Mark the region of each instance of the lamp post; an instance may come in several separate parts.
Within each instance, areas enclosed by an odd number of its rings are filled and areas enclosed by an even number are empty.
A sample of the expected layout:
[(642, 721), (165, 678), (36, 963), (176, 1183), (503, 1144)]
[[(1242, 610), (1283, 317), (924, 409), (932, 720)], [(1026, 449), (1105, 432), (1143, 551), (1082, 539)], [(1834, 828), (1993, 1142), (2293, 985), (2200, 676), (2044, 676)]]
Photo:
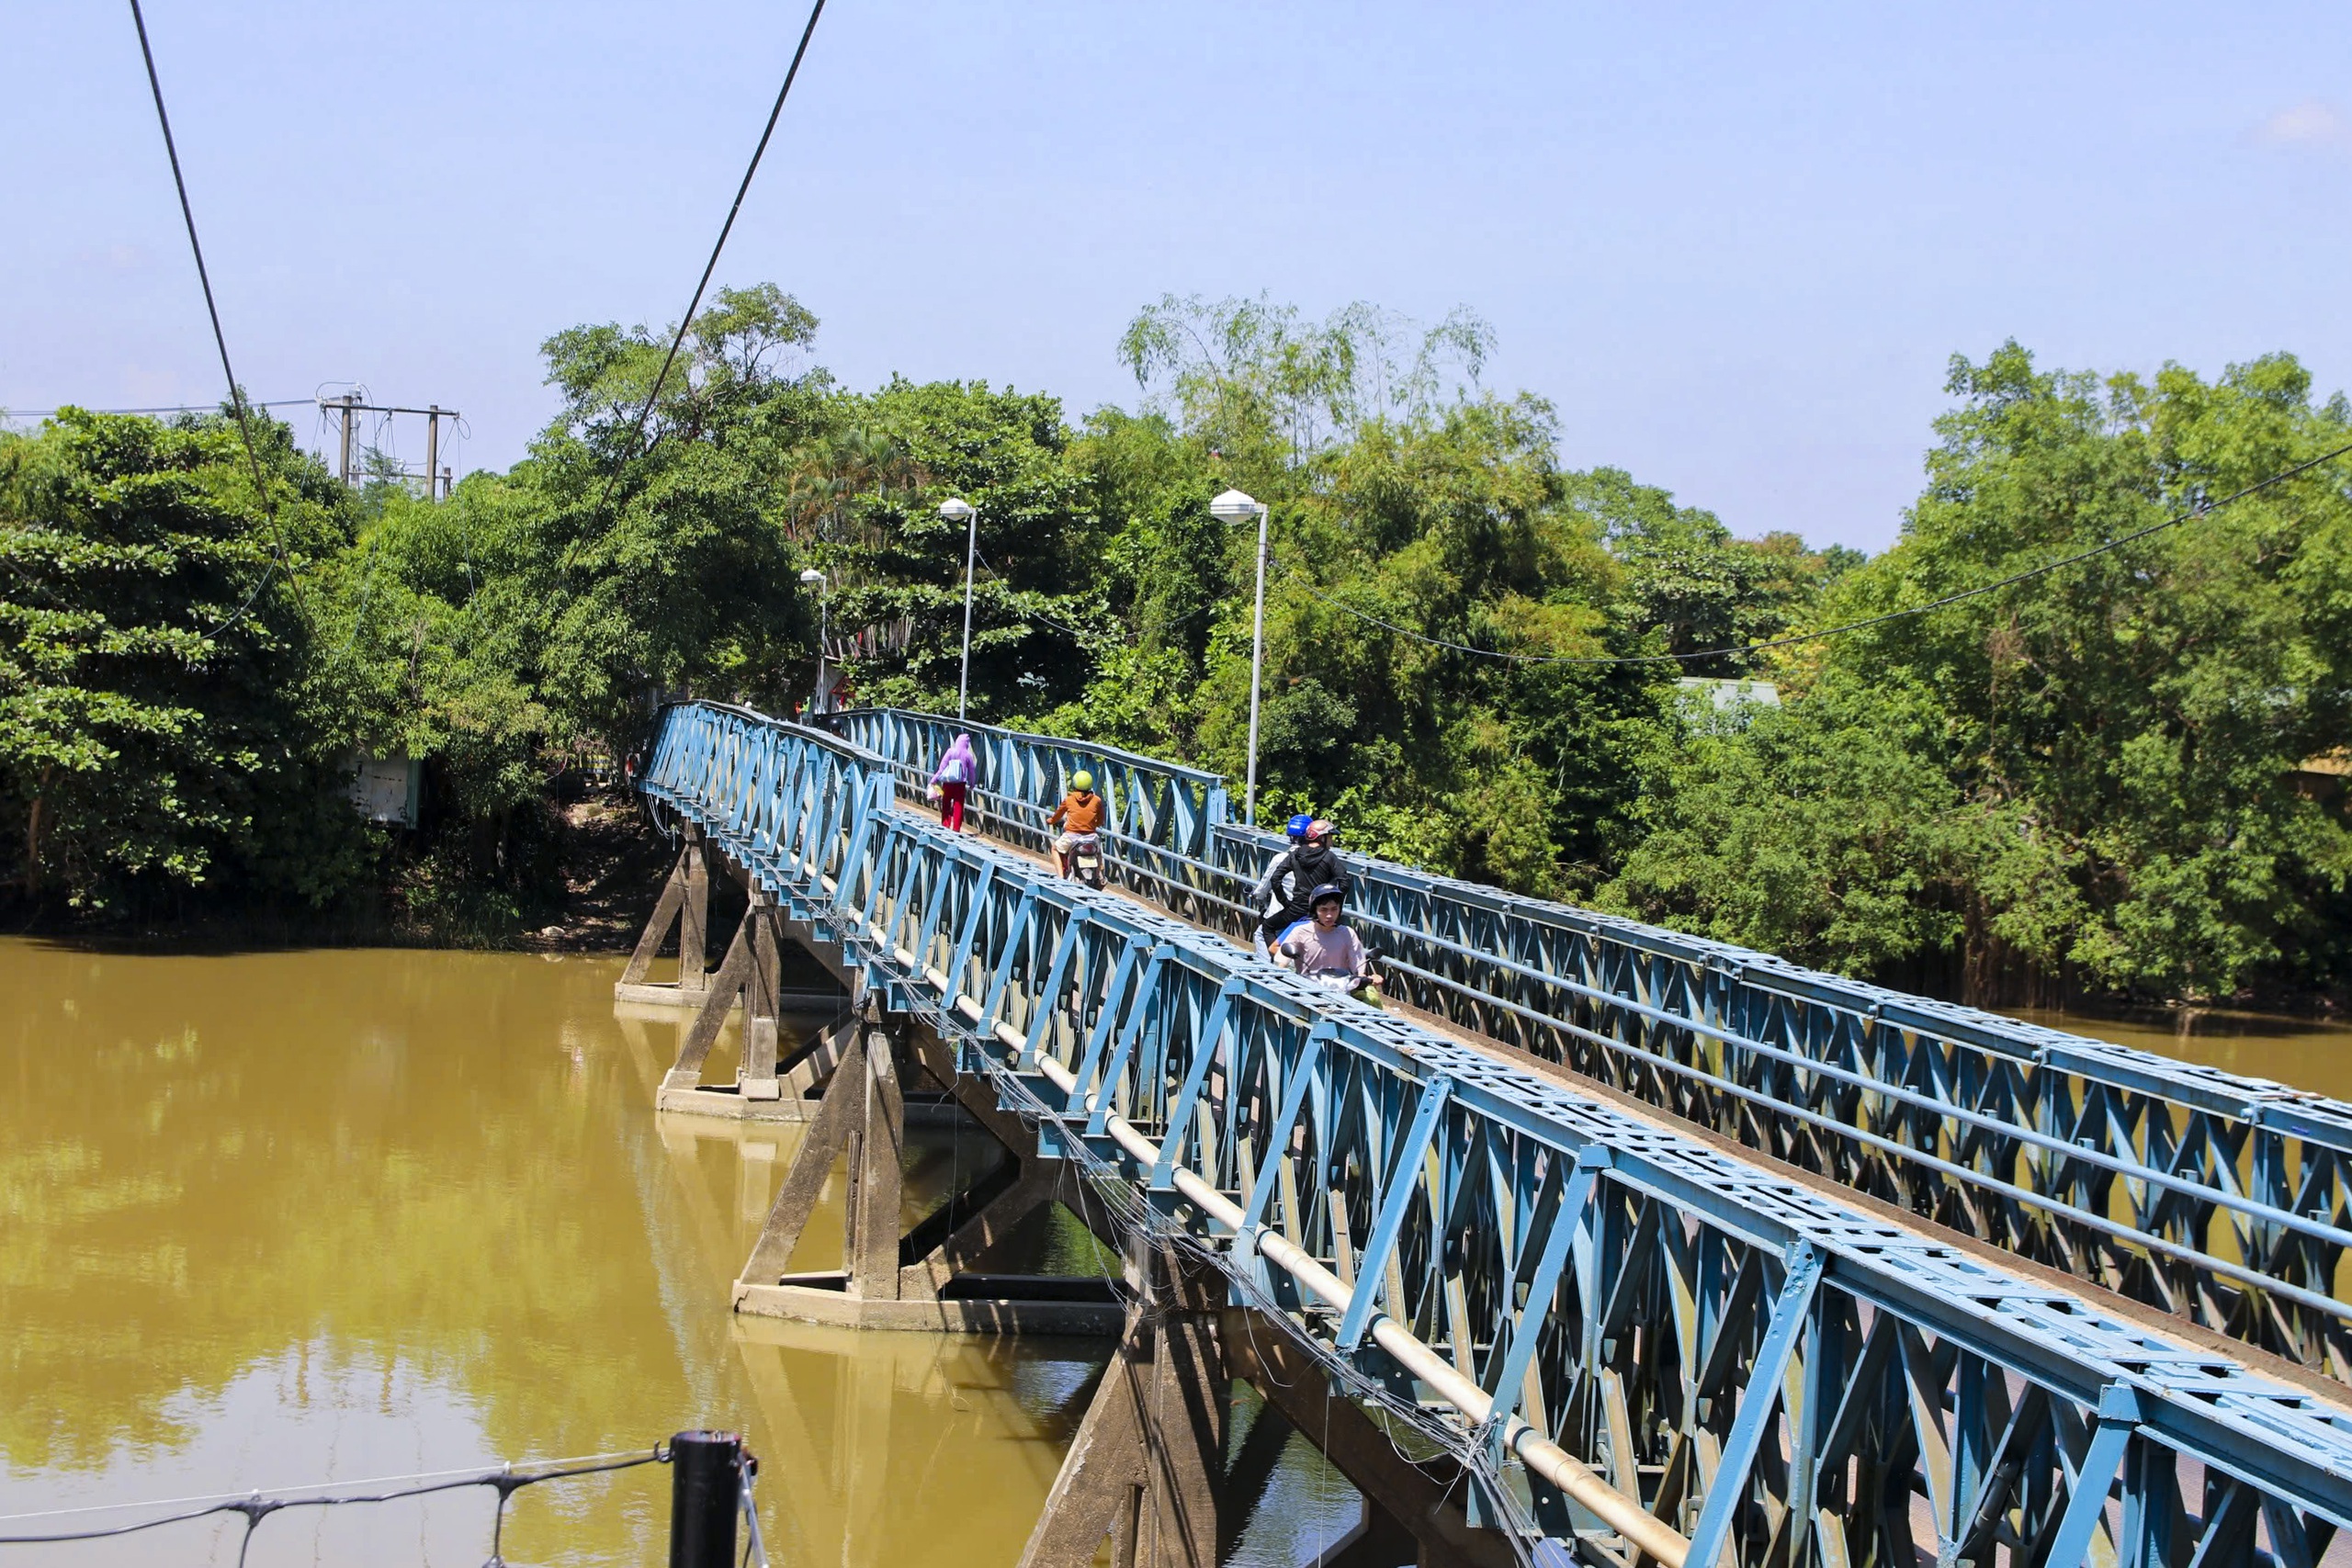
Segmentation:
[(812, 716), (823, 711), (826, 697), (825, 682), (825, 649), (829, 604), (829, 583), (825, 573), (810, 567), (800, 571), (799, 579), (802, 583), (817, 585), (820, 593), (820, 627), (818, 647), (816, 694), (811, 708)]
[(1255, 785), (1257, 768), (1261, 688), (1263, 644), (1263, 613), (1269, 507), (1237, 489), (1227, 489), (1210, 502), (1211, 515), (1223, 523), (1235, 524), (1255, 517), (1258, 526), (1247, 773), (1245, 798), (1245, 822), (1255, 828)]
[(939, 515), (948, 522), (964, 521), (967, 526), (967, 548), (958, 712), (959, 723), (965, 721), (968, 697), (968, 673), (973, 598), (973, 581), (976, 548), (978, 509), (959, 497), (951, 497), (939, 507)]

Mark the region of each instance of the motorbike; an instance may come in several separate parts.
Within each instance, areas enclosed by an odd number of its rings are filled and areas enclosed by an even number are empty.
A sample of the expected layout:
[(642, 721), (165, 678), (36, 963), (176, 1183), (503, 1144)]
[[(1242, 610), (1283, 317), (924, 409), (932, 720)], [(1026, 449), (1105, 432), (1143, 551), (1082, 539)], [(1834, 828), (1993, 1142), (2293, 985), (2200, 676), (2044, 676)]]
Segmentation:
[(1341, 972), (1323, 972), (1306, 976), (1311, 982), (1347, 996), (1377, 1009), (1382, 1007), (1376, 966), (1379, 953), (1367, 950), (1366, 959), (1372, 972), (1369, 976), (1353, 976)]
[(1090, 887), (1100, 889), (1104, 886), (1103, 863), (1097, 834), (1091, 833), (1075, 835), (1076, 841), (1069, 857), (1072, 872)]

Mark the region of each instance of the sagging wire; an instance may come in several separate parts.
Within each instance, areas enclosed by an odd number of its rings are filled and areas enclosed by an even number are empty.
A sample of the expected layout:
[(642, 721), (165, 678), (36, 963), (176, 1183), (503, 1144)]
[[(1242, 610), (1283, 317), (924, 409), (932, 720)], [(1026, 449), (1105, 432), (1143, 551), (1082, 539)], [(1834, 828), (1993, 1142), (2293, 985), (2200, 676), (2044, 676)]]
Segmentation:
[[(86, 412), (113, 416), (172, 414), (183, 413), (204, 414), (217, 412), (217, 405), (163, 405), (130, 408), (88, 408), (76, 403), (50, 408), (27, 410), (12, 409), (0, 410), (0, 415), (12, 420), (52, 417), (71, 408)], [(296, 406), (313, 402), (312, 398), (247, 401), (247, 406), (265, 409)]]
[[(0, 1525), (145, 1507), (175, 1506), (181, 1511), (123, 1525), (45, 1534), (0, 1535), (0, 1546), (39, 1544), (118, 1538), (228, 1512), (243, 1515), (247, 1524), (240, 1551), (241, 1563), (254, 1528), (267, 1516), (285, 1509), (381, 1503), (480, 1486), (497, 1490), (491, 1564), (497, 1564), (504, 1506), (514, 1492), (544, 1483), (671, 1461), (668, 1447), (657, 1443), (652, 1449), (529, 1462), (524, 1472), (509, 1461), (493, 1471), (439, 1472), (350, 1483), (351, 1490), (306, 1496), (265, 1495), (262, 1491), (134, 1503), (100, 1505), (0, 1517)], [(315, 1491), (328, 1483), (288, 1489), (291, 1492)]]
[(771, 1568), (755, 1505), (754, 1487), (758, 1468), (757, 1460), (746, 1451), (739, 1469), (739, 1502), (746, 1525), (746, 1540), (741, 1568)]
[(141, 55), (219, 355), (260, 502), (276, 547), (269, 568), (238, 609), (203, 635), (212, 637), (244, 617), (282, 566), (294, 593), (298, 610), (307, 626), (312, 618), (299, 578), (292, 571), (274, 496), (268, 488), (254, 437), (248, 402), (235, 377), (202, 250), (140, 1), (129, 0)]
[[(1109, 634), (1101, 631), (1086, 632), (1035, 609), (1024, 609), (1016, 604), (1012, 606), (1016, 613), (1032, 617), (1057, 629), (1082, 644), (1099, 639)], [(973, 552), (979, 563), (999, 584), (1007, 590), (1008, 596), (1031, 592), (1017, 589), (976, 546)]]
[(826, 1), (814, 0), (797, 45), (761, 135), (751, 156), (690, 302), (679, 323), (656, 378), (635, 420), (626, 451), (610, 475), (595, 510), (600, 513), (608, 505), (624, 470), (639, 454), (636, 449), (643, 438), (646, 424), (699, 307), (793, 86)]

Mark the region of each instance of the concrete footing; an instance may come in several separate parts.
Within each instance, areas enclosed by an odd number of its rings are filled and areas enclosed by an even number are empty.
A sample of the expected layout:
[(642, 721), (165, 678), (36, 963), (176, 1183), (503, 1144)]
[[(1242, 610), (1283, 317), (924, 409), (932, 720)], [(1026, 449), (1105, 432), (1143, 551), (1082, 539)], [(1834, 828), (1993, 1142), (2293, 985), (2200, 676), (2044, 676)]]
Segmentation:
[[(819, 1099), (799, 1101), (808, 1127), (731, 1297), (737, 1312), (845, 1326), (956, 1333), (1109, 1334), (1118, 1332), (1123, 1314), (1110, 1280), (1006, 1275), (989, 1271), (989, 1258), (1026, 1215), (1061, 1198), (1091, 1209), (1078, 1190), (1078, 1175), (1066, 1162), (1041, 1156), (1033, 1130), (998, 1106), (989, 1084), (959, 1076), (944, 1043), (903, 1021), (887, 1021), (872, 999), (829, 1040), (837, 1056)], [(908, 1233), (901, 1224), (905, 1129), (932, 1116), (978, 1122), (1009, 1155)], [(789, 1272), (792, 1255), (835, 1165), (847, 1158), (842, 1269), (820, 1273)], [(902, 1073), (941, 1087), (942, 1098), (910, 1097), (902, 1088)], [(665, 1089), (665, 1102), (690, 1095), (706, 1103), (725, 1098), (691, 1088), (674, 1095)]]
[(1125, 1314), (1106, 1281), (1097, 1278), (957, 1275), (951, 1291), (934, 1298), (874, 1299), (853, 1293), (845, 1271), (787, 1274), (772, 1285), (738, 1280), (732, 1303), (737, 1313), (835, 1326), (896, 1331), (985, 1335), (1106, 1337), (1119, 1332)]
[[(656, 1107), (662, 1112), (718, 1120), (779, 1124), (805, 1124), (815, 1118), (820, 1101), (792, 1093), (767, 1100), (745, 1096), (737, 1083), (706, 1084), (674, 1067), (666, 1075), (657, 1093)], [(938, 1098), (910, 1098), (902, 1104), (905, 1124), (929, 1128), (949, 1128), (969, 1120), (954, 1100)]]
[[(687, 988), (674, 982), (623, 982), (615, 983), (615, 1001), (642, 1007), (697, 1012), (710, 1000), (707, 987)], [(847, 1000), (845, 994), (836, 989), (778, 989), (775, 1001), (779, 1013), (838, 1014)], [(741, 1004), (740, 996), (729, 1000), (729, 1016), (740, 1013)]]

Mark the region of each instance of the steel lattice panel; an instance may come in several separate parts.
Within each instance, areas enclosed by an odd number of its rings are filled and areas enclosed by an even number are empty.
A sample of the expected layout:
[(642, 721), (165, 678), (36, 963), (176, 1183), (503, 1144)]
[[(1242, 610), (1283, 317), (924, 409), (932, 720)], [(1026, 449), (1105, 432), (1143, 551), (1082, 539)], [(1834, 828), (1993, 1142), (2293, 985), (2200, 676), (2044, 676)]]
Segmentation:
[[(1081, 1143), (1179, 1216), (1206, 1213), (1182, 1184), (1204, 1181), (1240, 1222), (1211, 1228), (1231, 1270), (1292, 1310), (1329, 1351), (1396, 1379), (1398, 1366), (1366, 1337), (1381, 1316), (1403, 1326), (1516, 1416), (1702, 1542), (1726, 1542), (1737, 1561), (1912, 1562), (1917, 1548), (1946, 1561), (2065, 1562), (2114, 1547), (2128, 1562), (2315, 1562), (2352, 1514), (2352, 1425), (2335, 1403), (2134, 1324), (1920, 1232), (1886, 1223), (1690, 1138), (1298, 981), (1167, 915), (1043, 875), (1033, 863), (891, 807), (892, 768), (872, 751), (744, 715), (684, 705), (669, 711), (644, 786), (852, 953), (894, 1004), (930, 1018), (1053, 1135)], [(1346, 1313), (1329, 1311), (1264, 1258), (1278, 1240), (1303, 1250), (1354, 1290)], [(1653, 954), (1634, 983), (1661, 1007), (1685, 980)], [(1589, 1524), (1537, 1486), (1538, 1513), (1555, 1536)], [(1501, 1417), (1462, 1437), (1473, 1444), (1499, 1437)], [(741, 797), (773, 789), (783, 808)]]

